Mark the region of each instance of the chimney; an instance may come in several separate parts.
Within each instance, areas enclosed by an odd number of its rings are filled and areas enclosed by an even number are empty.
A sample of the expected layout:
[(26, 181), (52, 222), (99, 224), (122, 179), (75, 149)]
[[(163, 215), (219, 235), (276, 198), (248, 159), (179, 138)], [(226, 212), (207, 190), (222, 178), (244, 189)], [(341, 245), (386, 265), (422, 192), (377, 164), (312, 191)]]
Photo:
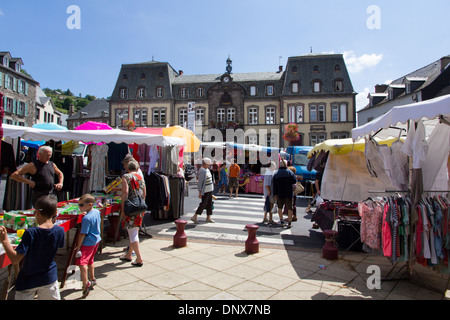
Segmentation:
[(183, 75), (183, 70), (179, 70), (179, 75)]
[(446, 56), (444, 57), (443, 57), (440, 59), (441, 63), (441, 71), (447, 67), (447, 66), (450, 62), (450, 56)]
[(384, 93), (388, 86), (389, 85), (383, 84), (378, 84), (376, 85), (375, 86), (375, 93)]
[(282, 72), (283, 70), (283, 66), (281, 65), (280, 64), (278, 72)]

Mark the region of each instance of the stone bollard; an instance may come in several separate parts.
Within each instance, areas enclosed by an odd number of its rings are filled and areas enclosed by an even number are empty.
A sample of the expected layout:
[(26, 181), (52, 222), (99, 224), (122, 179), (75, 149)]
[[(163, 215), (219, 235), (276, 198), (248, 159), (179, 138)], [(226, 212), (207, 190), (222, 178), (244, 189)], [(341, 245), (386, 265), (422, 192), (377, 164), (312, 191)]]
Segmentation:
[(245, 243), (245, 252), (248, 254), (258, 253), (259, 251), (259, 243), (256, 237), (256, 233), (259, 226), (250, 224), (248, 225), (246, 225), (246, 226), (248, 233), (248, 237)]
[(185, 226), (187, 222), (188, 221), (179, 219), (175, 221), (176, 227), (177, 227), (177, 231), (173, 238), (173, 245), (176, 249), (177, 248), (183, 247), (187, 245), (187, 237), (184, 230), (185, 230)]
[(338, 259), (338, 246), (335, 238), (336, 238), (338, 232), (333, 230), (324, 230), (323, 233), (326, 239), (324, 240), (326, 241), (324, 246), (323, 247), (323, 258), (330, 260), (333, 260)]

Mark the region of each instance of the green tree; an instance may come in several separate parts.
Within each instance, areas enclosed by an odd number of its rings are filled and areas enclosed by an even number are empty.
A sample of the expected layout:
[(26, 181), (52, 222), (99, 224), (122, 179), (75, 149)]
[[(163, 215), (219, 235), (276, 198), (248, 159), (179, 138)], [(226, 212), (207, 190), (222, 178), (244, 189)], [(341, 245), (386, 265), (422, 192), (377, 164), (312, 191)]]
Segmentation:
[(70, 109), (70, 105), (74, 105), (72, 104), (74, 103), (72, 98), (68, 97), (67, 96), (64, 100), (62, 105), (64, 109), (68, 110)]

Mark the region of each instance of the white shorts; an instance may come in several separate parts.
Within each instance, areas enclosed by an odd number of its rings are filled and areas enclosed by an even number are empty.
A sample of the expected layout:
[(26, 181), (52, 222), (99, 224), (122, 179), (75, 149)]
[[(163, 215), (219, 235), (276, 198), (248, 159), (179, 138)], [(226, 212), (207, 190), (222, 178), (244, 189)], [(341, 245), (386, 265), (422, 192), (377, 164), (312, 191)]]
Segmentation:
[(139, 227), (135, 227), (133, 228), (127, 229), (129, 237), (129, 242), (131, 243), (138, 242), (139, 240), (138, 233), (139, 235)]
[(15, 300), (33, 300), (37, 294), (37, 300), (60, 300), (60, 295), (58, 281), (55, 281), (54, 283), (47, 285), (30, 289), (20, 291), (16, 291), (15, 296)]

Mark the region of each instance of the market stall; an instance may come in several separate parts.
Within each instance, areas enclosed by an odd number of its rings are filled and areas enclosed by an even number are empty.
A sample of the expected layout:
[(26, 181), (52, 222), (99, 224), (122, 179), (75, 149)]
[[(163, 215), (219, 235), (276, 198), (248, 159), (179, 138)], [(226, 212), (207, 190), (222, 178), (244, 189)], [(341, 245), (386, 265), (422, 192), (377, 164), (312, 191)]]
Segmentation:
[(230, 165), (232, 158), (237, 159), (238, 164), (241, 168), (240, 174), (238, 179), (240, 188), (246, 193), (251, 193), (264, 194), (263, 190), (264, 172), (266, 164), (271, 160), (276, 159), (277, 164), (278, 162), (280, 153), (282, 152), (280, 148), (270, 147), (253, 144), (243, 144), (228, 142), (202, 142), (201, 146), (204, 148), (203, 152), (203, 156), (209, 157), (219, 163), (225, 162)]
[[(374, 190), (371, 197), (380, 196), (379, 207), (374, 202), (364, 201), (359, 202), (362, 224), (369, 223), (377, 228), (365, 230), (363, 241), (372, 248), (379, 248), (392, 264), (403, 261), (407, 269), (408, 279), (412, 274), (414, 264), (430, 267), (443, 273), (450, 273), (450, 247), (449, 182), (450, 121), (450, 95), (445, 95), (440, 97), (408, 105), (395, 107), (384, 115), (362, 126), (352, 130), (352, 139), (357, 140), (364, 136), (370, 145), (370, 137), (398, 136), (400, 131), (405, 131), (403, 135), (405, 139), (400, 151), (408, 156), (409, 172), (406, 191), (397, 188)], [(381, 161), (386, 171), (389, 167), (386, 162)]]
[[(72, 200), (58, 203), (57, 215), (54, 224), (63, 228), (66, 234), (67, 249), (69, 249), (68, 258), (63, 270), (63, 275), (60, 279), (62, 289), (67, 278), (69, 266), (72, 264), (75, 254), (75, 249), (79, 239), (81, 222), (83, 217), (79, 209), (77, 198)], [(24, 230), (36, 226), (34, 214), (34, 209), (29, 210), (4, 212), (0, 217), (0, 225), (4, 225), (8, 232), (8, 237), (13, 247), (17, 246), (20, 242)], [(120, 197), (104, 194), (92, 194), (96, 200), (94, 208), (99, 210), (102, 218), (101, 231), (101, 236), (102, 240), (98, 252), (102, 251), (104, 241), (103, 230), (103, 218), (120, 210)], [(7, 293), (12, 282), (12, 274), (16, 275), (19, 270), (19, 265), (12, 265), (2, 246), (0, 246), (0, 268), (8, 267), (8, 275), (3, 289), (0, 295), (0, 300), (7, 298)], [(73, 229), (76, 231), (71, 244), (69, 244), (68, 232)], [(14, 273), (11, 271), (14, 267)]]
[[(318, 205), (311, 219), (322, 231), (335, 229), (338, 233), (337, 242), (340, 248), (347, 250), (361, 250), (362, 246), (360, 240), (360, 218), (358, 212), (358, 201), (370, 197), (370, 190), (374, 190), (388, 186), (392, 187), (385, 174), (381, 173), (376, 177), (372, 177), (368, 171), (365, 156), (365, 143), (364, 139), (354, 142), (350, 139), (330, 139), (318, 144), (308, 152), (307, 158), (309, 159), (308, 168), (313, 168), (322, 172), (321, 197), (325, 201)], [(376, 139), (380, 145), (391, 146), (396, 139)]]
[[(159, 153), (160, 159), (158, 168), (162, 170), (161, 175), (165, 177), (164, 182), (165, 189), (168, 193), (172, 189), (168, 187), (167, 172), (178, 173), (180, 155), (176, 148), (185, 146), (182, 139), (174, 137), (165, 137), (161, 135), (138, 133), (116, 129), (108, 130), (96, 130), (94, 134), (91, 130), (48, 130), (44, 129), (14, 126), (5, 124), (3, 126), (4, 136), (13, 139), (21, 138), (26, 140), (37, 141), (43, 140), (46, 141), (79, 141), (96, 144), (115, 143), (136, 144), (140, 146), (149, 146), (154, 147)], [(56, 221), (66, 231), (76, 228), (76, 234), (72, 243), (62, 283), (63, 286), (67, 276), (67, 269), (71, 262), (74, 256), (74, 248), (78, 237), (81, 220), (81, 216), (74, 214), (64, 215), (62, 213)], [(172, 198), (167, 192), (163, 204), (166, 211), (172, 210), (174, 215), (181, 215), (183, 210), (179, 200), (182, 190), (178, 190), (178, 199), (177, 192), (172, 193)], [(103, 206), (100, 210), (103, 218), (104, 217), (120, 210), (120, 206), (118, 203), (112, 204)], [(2, 267), (7, 266), (11, 263), (3, 253), (0, 257)], [(70, 208), (70, 203), (76, 202), (76, 199), (65, 202)], [(109, 197), (101, 195), (100, 198), (107, 198)]]

